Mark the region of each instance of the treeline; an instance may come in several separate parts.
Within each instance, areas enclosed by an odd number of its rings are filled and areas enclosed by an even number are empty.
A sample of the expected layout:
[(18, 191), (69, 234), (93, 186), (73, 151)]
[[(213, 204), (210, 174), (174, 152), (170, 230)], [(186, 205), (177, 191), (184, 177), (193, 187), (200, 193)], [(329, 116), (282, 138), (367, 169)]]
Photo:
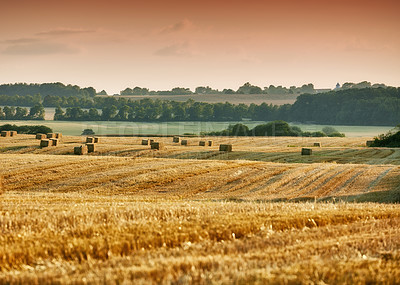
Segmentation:
[(40, 133), (45, 134), (54, 132), (52, 130), (52, 129), (46, 126), (40, 125), (24, 125), (20, 126), (8, 124), (6, 124), (1, 126), (0, 127), (0, 131), (17, 131), (17, 133), (22, 134), (35, 134)]
[(16, 107), (16, 108), (12, 106), (11, 107), (7, 106), (0, 108), (0, 120), (44, 120), (45, 118), (45, 111), (44, 107), (40, 104), (37, 104), (29, 109), (21, 107)]
[(125, 121), (236, 121), (241, 120), (249, 114), (249, 106), (243, 104), (235, 105), (227, 102), (210, 104), (211, 103), (196, 102), (190, 99), (185, 102), (181, 102), (162, 100), (143, 99), (138, 101), (133, 101), (123, 98), (117, 99), (114, 97), (105, 98), (100, 113), (97, 108), (92, 108), (85, 110), (79, 107), (67, 108), (65, 112), (59, 107), (56, 108), (54, 120), (71, 120), (75, 121), (86, 120)]
[(224, 89), (221, 91), (217, 89), (214, 89), (208, 86), (200, 86), (195, 88), (193, 93), (189, 88), (185, 88), (177, 87), (170, 90), (158, 91), (152, 91), (147, 88), (136, 87), (132, 88), (127, 88), (121, 91), (119, 95), (177, 95), (200, 94), (270, 94), (279, 95), (292, 94), (311, 93), (315, 93), (316, 91), (313, 84), (305, 84), (300, 87), (292, 86), (288, 88), (281, 86), (277, 86), (271, 85), (268, 87), (261, 87), (251, 84), (248, 82), (240, 86), (237, 90), (229, 89)]
[[(137, 101), (132, 101), (125, 98), (108, 97), (96, 98), (96, 107), (85, 111), (81, 107), (68, 108), (65, 113), (58, 107), (55, 120), (105, 120), (128, 121), (239, 121), (245, 119), (256, 121), (268, 121), (281, 120), (295, 122), (337, 125), (396, 125), (400, 120), (400, 88), (390, 88), (383, 88), (349, 89), (318, 94), (304, 94), (299, 96), (293, 105), (287, 104), (279, 106), (265, 103), (259, 105), (253, 104), (248, 105), (242, 104), (235, 105), (228, 102), (224, 103), (210, 103), (196, 102), (191, 99), (185, 102), (180, 102), (161, 100), (144, 99)], [(96, 109), (102, 109), (101, 113)]]
[[(370, 86), (369, 82), (343, 85), (341, 90), (314, 94), (303, 94), (298, 96), (296, 102), (292, 105), (287, 104), (279, 106), (263, 103), (259, 105), (251, 104), (213, 103), (196, 102), (190, 99), (185, 102), (147, 99), (135, 101), (117, 96), (93, 96), (95, 90), (84, 93), (88, 88), (81, 88), (59, 83), (49, 84), (63, 88), (76, 90), (76, 96), (43, 95), (0, 95), (0, 106), (22, 106), (35, 108), (27, 112), (25, 108), (17, 108), (7, 107), (0, 113), (0, 119), (44, 119), (44, 111), (37, 112), (39, 107), (57, 107), (55, 120), (78, 120), (155, 121), (239, 121), (245, 119), (260, 121), (268, 121), (281, 120), (295, 122), (337, 125), (396, 125), (400, 120), (400, 88), (371, 86), (360, 90), (363, 85)], [(247, 83), (240, 87), (241, 92), (252, 92), (253, 85)], [(42, 86), (35, 84), (15, 84), (19, 87), (36, 86)], [(311, 90), (311, 86), (302, 86)], [(64, 112), (61, 108), (68, 108)]]
[(375, 138), (373, 143), (372, 143), (371, 147), (400, 147), (400, 125), (398, 125), (395, 129), (385, 134), (382, 134)]
[(308, 94), (304, 94), (299, 96), (294, 104), (290, 108), (290, 112), (289, 121), (307, 122), (312, 122), (320, 124), (343, 125), (397, 125), (400, 120), (400, 88), (388, 87), (386, 88), (349, 89), (333, 92), (323, 93), (314, 95)]
[[(194, 93), (188, 88), (177, 87), (170, 90), (160, 91), (153, 91), (146, 88), (142, 88), (137, 86), (133, 88), (127, 88), (121, 91), (120, 90), (120, 95), (176, 95), (199, 94), (260, 94), (283, 95), (297, 94), (297, 95), (305, 93), (314, 94), (320, 92), (321, 90), (316, 89), (312, 83), (304, 84), (300, 87), (292, 86), (288, 87), (270, 85), (267, 87), (262, 87), (250, 84), (248, 81), (236, 90), (230, 89), (224, 89), (222, 90), (214, 89), (209, 86), (200, 86), (195, 88)], [(337, 84), (335, 91), (351, 89), (376, 88), (387, 88), (386, 84), (373, 84), (367, 81), (357, 83), (347, 82), (341, 86)], [(322, 92), (326, 92), (325, 88)]]
[(287, 122), (280, 120), (274, 121), (268, 123), (255, 126), (253, 129), (249, 129), (246, 125), (239, 123), (240, 124), (231, 125), (225, 130), (206, 133), (202, 133), (205, 135), (214, 136), (283, 136), (306, 137), (344, 137), (345, 135), (339, 132), (335, 129), (331, 127), (326, 127), (321, 130), (323, 131), (309, 132), (304, 132), (298, 127), (294, 126), (290, 126)]
[(59, 82), (55, 83), (31, 84), (24, 83), (8, 84), (4, 84), (0, 85), (0, 95), (14, 95), (25, 96), (39, 94), (44, 97), (44, 96), (49, 95), (70, 97), (68, 96), (85, 97), (93, 97), (96, 95), (96, 91), (93, 87), (81, 88), (76, 85), (65, 85), (62, 83)]

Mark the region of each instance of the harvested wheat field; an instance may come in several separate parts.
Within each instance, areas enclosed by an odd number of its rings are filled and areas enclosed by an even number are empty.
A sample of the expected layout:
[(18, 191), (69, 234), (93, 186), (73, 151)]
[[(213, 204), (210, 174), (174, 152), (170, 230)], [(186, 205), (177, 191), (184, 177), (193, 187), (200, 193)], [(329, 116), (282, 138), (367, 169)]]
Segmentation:
[[(400, 180), (399, 149), (374, 149), (363, 147), (367, 138), (317, 138), (323, 147), (314, 148), (311, 156), (301, 157), (301, 147), (313, 147), (314, 138), (213, 138), (214, 147), (199, 146), (198, 141), (211, 138), (188, 138), (189, 146), (174, 145), (171, 138), (149, 138), (164, 143), (164, 150), (155, 150), (141, 144), (142, 138), (102, 138), (94, 153), (73, 156), (74, 147), (82, 145), (86, 138), (64, 136), (58, 146), (41, 148), (33, 135), (0, 138), (0, 176), (3, 184), (0, 207), (0, 283), (27, 283), (118, 284), (123, 283), (146, 284), (217, 284), (368, 283), (394, 284), (400, 280)], [(219, 144), (233, 144), (233, 153), (218, 152)]]

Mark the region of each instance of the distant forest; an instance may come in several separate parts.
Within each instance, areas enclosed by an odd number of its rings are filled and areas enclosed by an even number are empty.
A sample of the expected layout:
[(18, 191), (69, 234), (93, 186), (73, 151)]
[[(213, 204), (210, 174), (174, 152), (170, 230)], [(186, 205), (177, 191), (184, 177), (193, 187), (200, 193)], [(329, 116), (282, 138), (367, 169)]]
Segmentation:
[[(88, 121), (104, 120), (109, 121), (239, 121), (245, 119), (260, 121), (268, 121), (281, 120), (293, 122), (340, 125), (381, 125), (394, 126), (400, 122), (400, 88), (361, 82), (357, 84), (347, 83), (333, 91), (318, 93), (312, 92), (299, 95), (295, 103), (279, 106), (263, 103), (259, 105), (253, 104), (209, 103), (196, 102), (190, 99), (185, 102), (180, 102), (148, 98), (136, 101), (116, 96), (96, 96), (96, 90), (90, 87), (86, 88), (58, 83), (0, 85), (0, 106), (15, 106), (36, 107), (32, 112), (25, 111), (17, 108), (5, 107), (0, 111), (0, 119), (8, 120), (21, 118), (28, 119), (28, 114), (37, 114), (36, 109), (42, 111), (41, 107), (56, 107), (55, 120)], [(254, 85), (246, 83), (241, 87), (243, 92), (250, 92), (242, 89)], [(39, 90), (43, 93), (33, 93)], [(64, 112), (63, 108), (67, 108)]]

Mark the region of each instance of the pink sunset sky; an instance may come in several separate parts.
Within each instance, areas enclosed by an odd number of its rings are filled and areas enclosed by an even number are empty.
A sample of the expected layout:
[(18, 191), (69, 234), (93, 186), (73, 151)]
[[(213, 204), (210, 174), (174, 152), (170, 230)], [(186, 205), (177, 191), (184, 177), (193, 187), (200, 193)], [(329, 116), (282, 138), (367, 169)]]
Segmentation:
[(271, 85), (296, 86), (311, 82), (318, 88), (333, 88), (336, 83), (368, 81), (400, 87), (400, 0), (336, 0), (216, 1), (166, 0), (132, 1), (19, 0), (15, 1), (7, 0), (0, 3), (0, 84), (20, 82), (34, 83), (51, 82), (60, 82), (79, 85), (83, 87), (92, 86), (99, 91), (104, 89), (110, 94), (117, 93), (127, 87), (145, 87), (155, 90), (164, 90), (179, 86), (191, 88), (208, 85), (218, 89), (229, 88), (236, 89), (246, 81), (262, 87)]

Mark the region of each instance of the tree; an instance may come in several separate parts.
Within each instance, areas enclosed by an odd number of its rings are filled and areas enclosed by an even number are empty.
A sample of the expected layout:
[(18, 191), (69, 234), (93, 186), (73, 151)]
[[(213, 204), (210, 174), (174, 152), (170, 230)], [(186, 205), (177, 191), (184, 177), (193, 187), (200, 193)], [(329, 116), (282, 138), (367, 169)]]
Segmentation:
[(64, 112), (61, 108), (60, 106), (57, 106), (55, 110), (54, 119), (55, 120), (63, 120), (64, 118)]
[(263, 92), (263, 91), (260, 87), (253, 85), (252, 85), (248, 82), (247, 82), (242, 86), (240, 86), (236, 92), (238, 94), (262, 94)]
[(118, 118), (120, 120), (124, 121), (128, 120), (128, 117), (131, 107), (127, 106), (129, 105), (126, 105), (122, 106), (119, 110), (118, 115), (117, 113), (116, 118)]
[(287, 122), (279, 120), (277, 121), (269, 122), (269, 123), (261, 125), (256, 126), (252, 131), (252, 133), (256, 136), (297, 136), (298, 134), (298, 130), (293, 131)]
[(95, 135), (95, 132), (91, 129), (84, 129), (81, 134), (82, 135)]
[(11, 120), (14, 119), (15, 112), (15, 108), (13, 107), (11, 107), (5, 106), (3, 109), (5, 119), (7, 120)]
[(134, 87), (132, 91), (132, 94), (137, 95), (145, 95), (149, 94), (149, 89), (145, 88), (138, 87)]
[(98, 93), (96, 94), (99, 95), (108, 95), (106, 91), (104, 90), (103, 90)]
[(50, 107), (59, 106), (62, 101), (62, 99), (61, 98), (57, 96), (48, 95), (43, 98), (43, 102), (42, 103), (44, 107)]
[(82, 89), (85, 95), (85, 96), (94, 97), (96, 96), (96, 90), (92, 87), (86, 87), (88, 88), (84, 88)]
[(217, 94), (220, 92), (217, 90), (215, 90), (208, 86), (204, 87), (202, 86), (198, 86), (200, 87), (196, 87), (195, 92), (197, 94)]
[(236, 92), (234, 90), (230, 89), (223, 89), (222, 93), (225, 94), (235, 94)]
[(103, 107), (102, 112), (101, 119), (107, 121), (112, 120), (115, 116), (117, 112), (118, 108), (114, 105), (112, 105), (108, 107), (108, 106)]
[(242, 124), (238, 123), (240, 124), (231, 125), (228, 127), (229, 135), (232, 136), (247, 136), (250, 134), (250, 130), (249, 129), (246, 125)]
[(192, 94), (192, 93), (189, 88), (186, 88), (176, 87), (171, 90), (171, 94), (176, 95), (183, 95)]
[(90, 108), (88, 114), (89, 120), (94, 121), (100, 120), (101, 117), (97, 109), (93, 108)]
[(311, 94), (315, 93), (314, 85), (311, 83), (307, 84), (304, 84), (300, 89), (300, 93), (307, 93)]
[(66, 118), (73, 121), (78, 121), (83, 119), (84, 115), (84, 114), (83, 110), (79, 107), (71, 107), (73, 108), (68, 108), (66, 109), (65, 118)]
[(22, 120), (26, 119), (28, 114), (28, 110), (25, 108), (17, 107), (15, 111), (15, 115), (14, 118), (18, 120)]
[(44, 120), (45, 118), (45, 110), (42, 104), (36, 104), (36, 105), (30, 108), (29, 118), (33, 120)]

